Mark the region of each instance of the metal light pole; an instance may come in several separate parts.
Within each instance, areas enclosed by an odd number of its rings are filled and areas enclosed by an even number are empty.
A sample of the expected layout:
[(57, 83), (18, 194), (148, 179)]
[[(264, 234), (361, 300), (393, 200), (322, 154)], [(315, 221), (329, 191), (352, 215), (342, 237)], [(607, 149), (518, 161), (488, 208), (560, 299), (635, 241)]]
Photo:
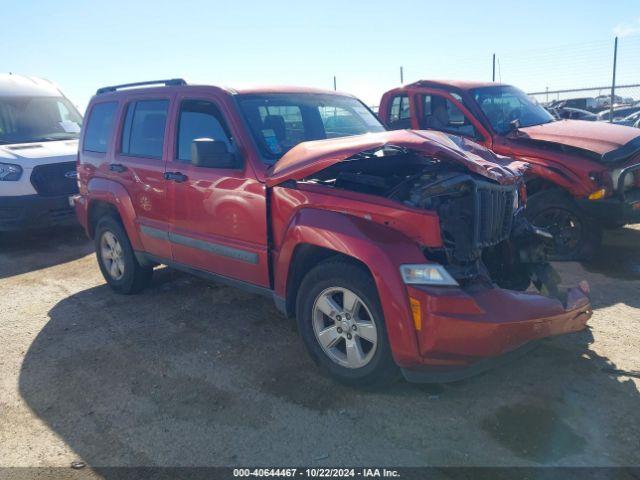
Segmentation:
[(492, 67), (492, 82), (495, 82), (496, 64), (496, 55), (494, 52), (493, 56)]
[(337, 90), (337, 82), (335, 74), (333, 78), (333, 83), (334, 91)]
[(404, 83), (403, 71), (403, 67), (401, 65), (400, 68), (400, 84), (403, 85)]
[(613, 121), (614, 103), (615, 89), (616, 77), (617, 55), (618, 37), (615, 37), (614, 44), (613, 70), (611, 90), (610, 107), (610, 117), (609, 122), (612, 123)]

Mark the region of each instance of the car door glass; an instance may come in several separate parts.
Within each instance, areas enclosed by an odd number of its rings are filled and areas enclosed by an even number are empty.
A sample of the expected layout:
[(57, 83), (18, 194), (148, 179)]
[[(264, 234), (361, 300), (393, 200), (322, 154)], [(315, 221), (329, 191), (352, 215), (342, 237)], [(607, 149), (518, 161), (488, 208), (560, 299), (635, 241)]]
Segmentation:
[(406, 95), (398, 95), (393, 98), (387, 123), (388, 127), (393, 130), (411, 128), (409, 97)]
[(212, 102), (201, 100), (189, 100), (182, 101), (179, 115), (177, 141), (177, 160), (181, 162), (190, 163), (192, 159), (191, 154), (192, 143), (195, 139), (204, 138), (225, 142), (229, 151), (232, 151), (232, 142), (229, 130), (218, 108)]
[(421, 128), (441, 131), (458, 135), (474, 138), (481, 138), (473, 125), (460, 109), (451, 101), (443, 96), (435, 95), (422, 95), (422, 111), (419, 124)]
[(134, 102), (128, 105), (122, 137), (121, 152), (126, 155), (162, 159), (163, 147), (167, 113), (169, 102), (168, 100), (143, 100)]
[(83, 150), (100, 153), (106, 153), (108, 141), (110, 139), (114, 121), (114, 117), (117, 106), (117, 102), (108, 102), (94, 105), (91, 110), (84, 135)]

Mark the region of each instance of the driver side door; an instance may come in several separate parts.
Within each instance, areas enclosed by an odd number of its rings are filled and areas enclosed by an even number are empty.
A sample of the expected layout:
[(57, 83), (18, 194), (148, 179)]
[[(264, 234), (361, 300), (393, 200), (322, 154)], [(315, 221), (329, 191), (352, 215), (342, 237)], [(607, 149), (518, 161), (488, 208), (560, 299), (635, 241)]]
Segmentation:
[[(264, 185), (257, 180), (250, 165), (241, 158), (242, 147), (238, 142), (223, 102), (214, 95), (193, 95), (181, 94), (176, 97), (171, 133), (172, 140), (166, 171), (170, 178), (168, 190), (172, 214), (169, 232), (174, 262), (208, 273), (262, 287), (269, 287), (268, 263), (267, 258), (266, 191)], [(221, 142), (237, 155), (238, 161), (234, 166), (207, 166), (194, 164), (192, 147), (195, 139), (208, 139)]]
[(412, 99), (414, 107), (413, 124), (414, 128), (425, 130), (434, 130), (465, 137), (490, 148), (491, 136), (464, 105), (461, 97), (457, 94), (435, 90), (425, 90), (414, 94)]

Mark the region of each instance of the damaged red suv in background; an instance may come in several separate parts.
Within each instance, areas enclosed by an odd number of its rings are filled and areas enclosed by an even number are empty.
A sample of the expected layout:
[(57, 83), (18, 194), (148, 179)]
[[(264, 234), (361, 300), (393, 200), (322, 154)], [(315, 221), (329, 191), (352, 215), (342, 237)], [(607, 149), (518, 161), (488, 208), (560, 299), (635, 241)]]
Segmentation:
[(548, 112), (515, 87), (499, 83), (423, 80), (386, 92), (382, 97), (379, 110), (380, 119), (391, 129), (425, 129), (441, 131), (470, 138), (497, 153), (523, 160), (531, 165), (526, 177), (528, 196), (526, 215), (534, 224), (547, 230), (554, 236), (549, 250), (557, 260), (579, 260), (589, 258), (600, 244), (603, 228), (640, 222), (640, 130), (608, 123), (574, 120), (555, 120)]
[[(336, 379), (354, 385), (380, 384), (393, 380), (400, 372), (413, 381), (450, 381), (490, 367), (497, 357), (522, 349), (538, 338), (582, 330), (591, 314), (586, 285), (562, 291), (541, 252), (540, 232), (523, 218), (524, 187), (522, 173), (527, 165), (497, 156), (467, 139), (436, 132), (386, 131), (373, 114), (355, 97), (321, 90), (286, 88), (231, 89), (187, 84), (179, 80), (100, 88), (90, 103), (81, 137), (78, 167), (80, 192), (75, 201), (78, 218), (95, 242), (98, 262), (107, 283), (119, 293), (134, 293), (149, 283), (155, 265), (162, 264), (272, 297), (283, 314), (294, 317), (310, 355)], [(525, 291), (533, 283), (544, 295)]]

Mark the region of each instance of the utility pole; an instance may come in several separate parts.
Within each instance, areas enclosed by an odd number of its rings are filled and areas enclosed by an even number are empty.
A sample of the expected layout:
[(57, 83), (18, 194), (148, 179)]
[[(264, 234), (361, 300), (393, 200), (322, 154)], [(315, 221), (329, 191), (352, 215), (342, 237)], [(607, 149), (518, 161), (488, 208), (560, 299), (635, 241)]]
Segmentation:
[(337, 90), (337, 82), (335, 74), (333, 77), (333, 83), (334, 91)]
[(615, 89), (616, 77), (617, 55), (618, 37), (615, 37), (614, 44), (613, 70), (612, 79), (611, 91), (610, 106), (610, 117), (609, 122), (612, 123), (613, 121), (614, 103)]
[(495, 82), (496, 64), (496, 55), (494, 52), (493, 56), (492, 67), (492, 82)]
[(403, 71), (403, 67), (401, 65), (400, 68), (400, 84), (403, 85), (404, 83)]

